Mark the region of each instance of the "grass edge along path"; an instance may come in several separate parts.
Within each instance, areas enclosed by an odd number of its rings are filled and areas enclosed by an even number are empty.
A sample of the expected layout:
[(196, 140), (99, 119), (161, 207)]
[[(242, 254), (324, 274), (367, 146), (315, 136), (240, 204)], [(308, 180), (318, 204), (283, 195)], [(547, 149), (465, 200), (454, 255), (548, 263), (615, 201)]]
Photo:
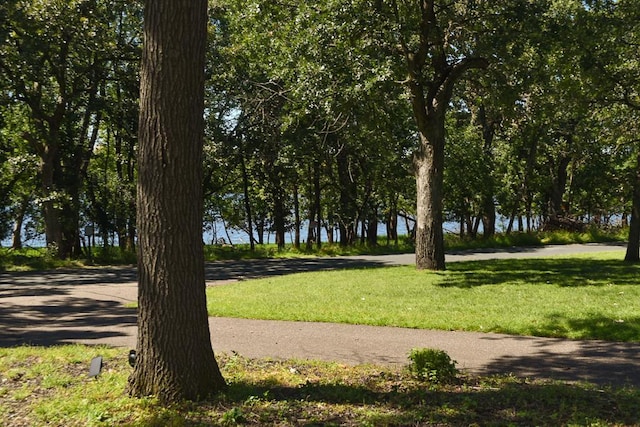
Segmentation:
[(515, 259), (450, 263), (446, 272), (424, 272), (408, 266), (302, 273), (238, 282), (228, 286), (214, 286), (207, 289), (209, 314), (213, 316), (281, 320), (330, 322), (429, 329), (492, 332), (519, 335), (619, 341), (640, 341), (640, 266), (621, 262), (619, 252), (587, 254), (558, 258)]
[[(275, 244), (256, 245), (252, 251), (250, 244), (218, 245), (205, 245), (204, 249), (206, 261), (227, 260), (280, 258), (326, 257), (352, 255), (413, 253), (414, 247), (408, 236), (399, 236), (398, 242), (389, 242), (385, 237), (379, 236), (379, 245), (371, 246), (358, 244), (344, 247), (336, 243), (332, 244), (324, 243), (321, 248), (314, 247), (307, 251), (306, 246), (297, 249), (291, 244), (287, 244), (283, 250)], [(509, 234), (499, 233), (487, 238), (464, 238), (452, 233), (445, 233), (445, 249), (450, 250), (466, 250), (486, 248), (528, 247), (561, 244), (605, 242), (625, 242), (628, 235), (628, 228), (616, 228), (609, 230), (602, 230), (592, 226), (584, 232), (555, 231), (551, 232), (513, 232)], [(77, 260), (57, 260), (54, 252), (43, 247), (27, 247), (17, 250), (0, 246), (0, 271), (32, 271), (65, 268), (79, 269), (91, 266), (106, 265), (134, 265), (136, 261), (136, 253), (116, 247), (94, 247), (91, 253), (85, 253)]]
[[(123, 349), (69, 345), (48, 348), (34, 347), (0, 348), (0, 425), (13, 427), (50, 425), (61, 426), (260, 425), (331, 425), (354, 426), (419, 425), (637, 425), (640, 421), (640, 391), (635, 388), (599, 388), (587, 383), (565, 384), (558, 382), (521, 379), (508, 376), (488, 377), (458, 376), (452, 383), (442, 384), (417, 379), (405, 368), (392, 369), (370, 365), (352, 366), (326, 362), (291, 360), (252, 360), (233, 355), (219, 355), (220, 367), (230, 386), (226, 393), (198, 402), (183, 402), (165, 407), (152, 397), (141, 399), (130, 398), (123, 393), (130, 370)], [(90, 359), (98, 355), (104, 358), (103, 372), (96, 378), (88, 378), (87, 372)]]

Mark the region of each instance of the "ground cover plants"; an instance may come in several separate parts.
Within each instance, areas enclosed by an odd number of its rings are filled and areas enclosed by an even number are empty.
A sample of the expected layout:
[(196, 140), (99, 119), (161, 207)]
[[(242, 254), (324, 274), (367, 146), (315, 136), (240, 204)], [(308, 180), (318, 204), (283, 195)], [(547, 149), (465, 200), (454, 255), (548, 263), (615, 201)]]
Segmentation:
[[(253, 360), (234, 355), (219, 355), (220, 366), (229, 384), (226, 393), (198, 402), (184, 402), (167, 407), (161, 406), (154, 398), (132, 399), (123, 393), (130, 372), (125, 349), (71, 345), (51, 348), (25, 347), (0, 349), (0, 426), (115, 426), (296, 425), (339, 425), (352, 426), (425, 425), (639, 425), (640, 393), (636, 388), (599, 388), (589, 384), (566, 384), (548, 381), (535, 381), (507, 376), (483, 378), (459, 374), (451, 381), (437, 383), (416, 377), (408, 368), (392, 368), (369, 365), (349, 366), (335, 363), (297, 360)], [(100, 354), (104, 360), (103, 372), (96, 378), (88, 378), (89, 360)]]

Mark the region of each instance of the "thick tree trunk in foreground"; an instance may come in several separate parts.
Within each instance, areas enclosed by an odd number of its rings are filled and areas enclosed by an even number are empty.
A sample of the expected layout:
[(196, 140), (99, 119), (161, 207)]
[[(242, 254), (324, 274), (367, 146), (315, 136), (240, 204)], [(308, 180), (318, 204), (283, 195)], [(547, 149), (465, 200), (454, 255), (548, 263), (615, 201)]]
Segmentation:
[(632, 210), (630, 223), (628, 244), (625, 257), (625, 261), (630, 262), (640, 262), (640, 153), (637, 158), (637, 164), (635, 178), (633, 183), (633, 187)]
[(202, 399), (226, 386), (216, 362), (211, 345), (206, 304), (202, 239), (202, 163), (204, 71), (207, 13), (207, 0), (148, 0), (145, 7), (145, 46), (142, 60), (139, 134), (138, 215), (139, 243), (138, 247), (139, 307), (137, 351), (138, 355), (134, 371), (129, 380), (129, 393), (134, 396), (156, 395), (163, 402)]

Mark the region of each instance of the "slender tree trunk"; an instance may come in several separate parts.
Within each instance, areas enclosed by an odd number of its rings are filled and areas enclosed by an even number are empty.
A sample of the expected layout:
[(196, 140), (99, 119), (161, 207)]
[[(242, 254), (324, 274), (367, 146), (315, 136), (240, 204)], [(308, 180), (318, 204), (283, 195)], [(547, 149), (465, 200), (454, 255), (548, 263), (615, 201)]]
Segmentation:
[(243, 151), (241, 154), (241, 165), (243, 181), (244, 202), (245, 212), (247, 218), (247, 222), (248, 232), (250, 243), (250, 250), (253, 252), (255, 249), (255, 244), (253, 236), (253, 225), (251, 203), (249, 195), (249, 185), (248, 174), (245, 160)]
[(211, 345), (206, 304), (202, 234), (203, 199), (202, 194), (202, 145), (204, 130), (204, 76), (207, 12), (207, 0), (154, 0), (145, 3), (145, 42), (141, 72), (141, 102), (139, 128), (138, 201), (139, 310), (137, 347), (138, 355), (134, 370), (129, 380), (128, 392), (134, 396), (156, 395), (163, 402), (202, 399), (224, 388), (225, 382), (218, 368)]
[[(274, 222), (275, 238), (278, 249), (280, 250), (284, 249), (285, 245), (285, 213), (284, 202), (281, 194), (274, 195), (274, 209), (273, 213), (274, 217)], [(276, 192), (280, 192), (280, 188), (276, 188)]]
[(351, 163), (348, 148), (344, 145), (336, 157), (336, 161), (340, 193), (339, 200), (339, 209), (338, 214), (340, 222), (340, 246), (348, 246), (356, 243), (358, 222), (357, 219), (357, 207), (356, 203), (357, 195), (357, 188), (353, 171), (351, 167)]
[[(482, 213), (483, 234), (484, 238), (494, 236), (496, 227), (496, 214), (494, 200), (495, 186), (493, 177), (490, 172), (485, 178), (485, 185), (483, 190), (481, 203)], [(492, 147), (497, 121), (488, 119), (485, 105), (481, 105), (478, 114), (478, 120), (482, 126), (483, 144), (483, 161), (489, 164), (489, 170), (494, 171)]]
[(366, 241), (369, 246), (377, 246), (378, 224), (377, 206), (372, 206), (367, 223), (368, 223)]
[(22, 231), (24, 220), (25, 215), (30, 203), (30, 197), (23, 197), (14, 218), (14, 225), (12, 233), (12, 247), (15, 251), (22, 248)]
[[(48, 145), (42, 147), (40, 151), (40, 180), (41, 190), (44, 197), (42, 204), (46, 243), (47, 247), (56, 247), (60, 245), (62, 233), (59, 210), (56, 206), (56, 201), (52, 199), (51, 195), (55, 188), (55, 183), (54, 178), (56, 165), (55, 164), (58, 154), (58, 144), (54, 141), (50, 141)], [(59, 247), (57, 252), (60, 254)]]
[(390, 203), (389, 208), (387, 212), (386, 224), (387, 238), (387, 246), (392, 239), (397, 246), (398, 242), (398, 219), (397, 200), (397, 196), (395, 195), (390, 197)]
[(254, 221), (257, 237), (257, 243), (260, 245), (264, 245), (265, 220), (265, 213), (261, 212), (258, 212)]
[(314, 183), (314, 211), (316, 215), (315, 230), (315, 242), (319, 250), (322, 246), (321, 232), (322, 228), (322, 208), (321, 199), (322, 201), (321, 192), (321, 178), (320, 161), (316, 160), (314, 163), (313, 181)]
[(329, 216), (325, 224), (325, 229), (327, 237), (327, 242), (330, 246), (331, 245), (335, 243), (334, 233), (335, 229), (334, 223), (331, 216)]
[(550, 214), (555, 217), (564, 216), (568, 213), (563, 208), (563, 202), (566, 189), (568, 174), (567, 170), (571, 160), (568, 156), (562, 155), (558, 160), (558, 164), (555, 171), (554, 177), (552, 181), (550, 192)]
[[(316, 240), (315, 235), (316, 226), (315, 228), (316, 208), (316, 204), (312, 203), (309, 210), (308, 222), (307, 233), (306, 248), (309, 252), (312, 248)], [(315, 196), (312, 194), (310, 194), (309, 200), (315, 200)]]
[(137, 215), (137, 211), (136, 202), (132, 199), (128, 204), (129, 208), (128, 211), (126, 239), (125, 249), (132, 252), (136, 250), (136, 238), (137, 230), (136, 223), (135, 219)]
[(632, 209), (630, 222), (628, 243), (625, 257), (625, 261), (635, 263), (640, 262), (640, 155), (638, 153), (636, 171), (633, 184)]
[(505, 234), (507, 235), (511, 234), (515, 218), (515, 214), (514, 214), (510, 216), (507, 228), (506, 227)]
[(301, 239), (301, 232), (300, 230), (301, 226), (300, 211), (299, 196), (298, 185), (296, 182), (293, 187), (294, 192), (293, 196), (294, 208), (294, 222), (295, 226), (294, 235), (294, 249), (300, 249)]

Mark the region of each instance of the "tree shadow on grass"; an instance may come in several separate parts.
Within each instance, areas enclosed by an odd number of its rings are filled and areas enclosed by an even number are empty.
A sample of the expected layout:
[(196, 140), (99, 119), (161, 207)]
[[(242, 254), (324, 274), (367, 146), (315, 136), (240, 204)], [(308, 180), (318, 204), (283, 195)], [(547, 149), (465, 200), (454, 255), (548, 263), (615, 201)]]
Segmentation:
[[(607, 317), (600, 314), (587, 314), (581, 318), (570, 318), (561, 313), (554, 313), (544, 318), (536, 327), (532, 327), (528, 334), (534, 336), (555, 337), (578, 336), (584, 340), (603, 340), (617, 342), (630, 342), (637, 341), (640, 336), (640, 317), (620, 319)], [(516, 333), (507, 329), (504, 333)]]
[[(261, 420), (264, 424), (281, 423), (296, 425), (356, 425), (363, 422), (376, 425), (544, 425), (587, 424), (596, 420), (609, 424), (634, 425), (640, 421), (638, 409), (639, 396), (637, 390), (612, 389), (603, 391), (592, 387), (546, 382), (533, 383), (512, 378), (492, 381), (489, 385), (471, 380), (463, 386), (432, 387), (427, 384), (405, 384), (402, 380), (383, 391), (362, 384), (322, 383), (308, 382), (299, 386), (287, 386), (276, 383), (265, 385), (243, 382), (232, 383), (224, 395), (203, 404), (222, 404), (233, 421)], [(192, 407), (182, 415), (186, 422), (198, 409)]]
[(448, 272), (440, 286), (447, 287), (470, 288), (480, 286), (514, 283), (543, 283), (563, 287), (619, 285), (639, 285), (640, 265), (626, 263), (616, 260), (603, 260), (583, 258), (566, 258), (550, 259), (542, 258), (540, 259), (516, 259), (462, 262), (448, 264)]

